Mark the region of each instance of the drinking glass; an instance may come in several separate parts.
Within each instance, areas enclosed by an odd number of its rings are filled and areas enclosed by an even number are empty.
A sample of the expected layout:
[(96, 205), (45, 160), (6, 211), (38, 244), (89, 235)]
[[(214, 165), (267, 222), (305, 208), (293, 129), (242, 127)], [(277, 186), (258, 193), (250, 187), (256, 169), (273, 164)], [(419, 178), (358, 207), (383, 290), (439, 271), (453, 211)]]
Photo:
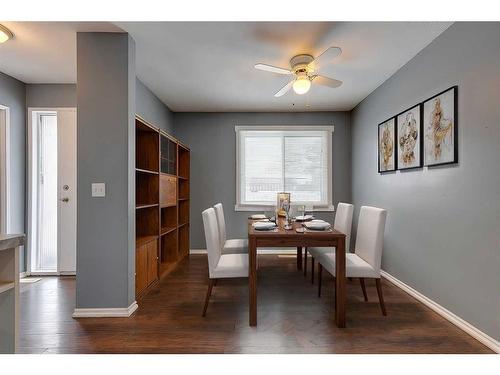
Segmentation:
[(264, 213), (267, 218), (271, 220), (271, 219), (273, 216), (275, 212), (271, 209), (269, 209), (264, 212)]
[(302, 215), (303, 220), (304, 218), (305, 220), (306, 211), (306, 207), (305, 205), (302, 205), (298, 206), (299, 213), (300, 211)]

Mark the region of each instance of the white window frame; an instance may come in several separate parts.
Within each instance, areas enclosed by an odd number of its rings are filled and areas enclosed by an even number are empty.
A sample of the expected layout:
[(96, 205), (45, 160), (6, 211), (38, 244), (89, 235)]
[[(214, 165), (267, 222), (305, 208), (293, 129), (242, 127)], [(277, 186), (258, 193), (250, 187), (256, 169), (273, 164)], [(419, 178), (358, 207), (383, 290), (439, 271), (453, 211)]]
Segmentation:
[[(332, 189), (333, 191), (333, 181), (332, 166), (333, 162), (332, 155), (332, 149), (334, 125), (324, 126), (312, 126), (302, 125), (300, 126), (235, 126), (236, 140), (236, 200), (235, 211), (263, 211), (276, 204), (272, 203), (266, 205), (246, 204), (242, 204), (240, 199), (241, 189), (241, 178), (240, 174), (241, 170), (240, 150), (241, 136), (242, 131), (324, 131), (329, 132), (332, 137), (329, 142), (327, 142), (327, 198), (327, 205), (313, 205), (313, 211), (334, 211)], [(293, 199), (291, 204), (294, 204)]]

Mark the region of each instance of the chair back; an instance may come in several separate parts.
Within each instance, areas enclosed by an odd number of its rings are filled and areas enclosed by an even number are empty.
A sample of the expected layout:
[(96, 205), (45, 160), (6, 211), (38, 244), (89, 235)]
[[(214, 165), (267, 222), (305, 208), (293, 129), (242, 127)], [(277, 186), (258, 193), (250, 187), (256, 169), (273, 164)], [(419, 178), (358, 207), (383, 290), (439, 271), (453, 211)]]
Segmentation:
[(208, 208), (202, 212), (202, 214), (204, 229), (206, 242), (208, 259), (209, 267), (209, 276), (212, 277), (213, 270), (215, 269), (218, 263), (221, 256), (221, 252), (218, 227), (216, 215), (214, 208)]
[(217, 203), (214, 207), (217, 219), (219, 236), (220, 246), (221, 250), (224, 246), (226, 242), (226, 230), (224, 214), (223, 207), (222, 203)]
[(352, 222), (354, 206), (352, 204), (342, 203), (338, 203), (333, 227), (337, 230), (345, 234), (346, 238), (345, 247), (347, 252), (349, 251), (351, 234)]
[(376, 272), (380, 271), (383, 246), (383, 242), (387, 211), (376, 207), (362, 206), (360, 210), (355, 248), (355, 254), (370, 264)]

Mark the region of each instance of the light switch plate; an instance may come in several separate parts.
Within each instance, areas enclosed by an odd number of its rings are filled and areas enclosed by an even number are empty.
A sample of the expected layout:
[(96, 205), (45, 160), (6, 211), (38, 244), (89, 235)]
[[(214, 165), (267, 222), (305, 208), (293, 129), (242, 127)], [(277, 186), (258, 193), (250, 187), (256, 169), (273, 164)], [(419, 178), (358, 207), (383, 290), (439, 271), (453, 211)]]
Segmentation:
[(92, 183), (92, 197), (105, 197), (105, 183)]

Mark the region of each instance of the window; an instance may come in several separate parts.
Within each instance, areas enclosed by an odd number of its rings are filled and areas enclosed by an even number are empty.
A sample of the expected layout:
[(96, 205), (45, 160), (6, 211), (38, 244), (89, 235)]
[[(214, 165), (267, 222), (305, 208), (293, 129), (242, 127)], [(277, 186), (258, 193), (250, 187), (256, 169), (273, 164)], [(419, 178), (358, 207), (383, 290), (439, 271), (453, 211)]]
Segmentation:
[(300, 127), (240, 127), (236, 126), (237, 150), (237, 185), (236, 210), (248, 210), (261, 209), (265, 206), (275, 205), (278, 192), (290, 192), (292, 203), (297, 203), (310, 205), (316, 208), (328, 210), (332, 208), (331, 179), (331, 150), (333, 126), (323, 127), (314, 126)]

